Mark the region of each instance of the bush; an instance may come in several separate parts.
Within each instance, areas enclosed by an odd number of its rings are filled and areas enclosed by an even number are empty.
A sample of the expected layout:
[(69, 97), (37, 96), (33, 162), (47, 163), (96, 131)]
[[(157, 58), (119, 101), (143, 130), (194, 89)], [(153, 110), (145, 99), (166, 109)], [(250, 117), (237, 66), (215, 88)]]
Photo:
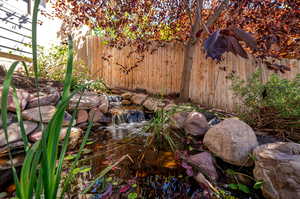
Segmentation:
[(242, 101), (242, 107), (243, 111), (239, 115), (251, 125), (257, 128), (262, 129), (274, 130), (276, 132), (284, 133), (292, 138), (300, 140), (300, 73), (292, 80), (284, 79), (275, 74), (271, 75), (266, 83), (261, 82), (261, 70), (258, 70), (250, 76), (247, 82), (243, 81), (236, 77), (232, 78), (233, 82), (233, 86), (232, 88), (236, 96), (240, 97)]
[[(67, 61), (68, 46), (64, 44), (59, 45), (52, 45), (50, 49), (46, 49), (40, 46), (38, 59), (39, 69), (39, 75), (41, 78), (63, 82), (65, 78), (65, 76)], [(99, 91), (103, 92), (107, 90), (107, 88), (104, 83), (100, 80), (93, 80), (90, 78), (88, 69), (81, 61), (76, 61), (74, 64), (73, 76), (72, 77), (71, 89), (75, 89), (79, 86), (83, 84), (88, 84), (87, 89), (95, 91)], [(29, 75), (32, 76), (35, 74), (31, 66), (29, 69)]]

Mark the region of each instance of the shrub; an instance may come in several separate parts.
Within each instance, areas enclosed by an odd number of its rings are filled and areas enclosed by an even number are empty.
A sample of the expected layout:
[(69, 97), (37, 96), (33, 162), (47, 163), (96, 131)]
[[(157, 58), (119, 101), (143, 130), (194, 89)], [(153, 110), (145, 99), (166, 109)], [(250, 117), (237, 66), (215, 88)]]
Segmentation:
[[(65, 77), (66, 68), (67, 62), (68, 46), (67, 44), (55, 45), (54, 44), (48, 49), (41, 47), (39, 47), (39, 52), (38, 61), (39, 69), (38, 73), (39, 77), (45, 79), (58, 81), (63, 82)], [(90, 78), (88, 68), (84, 64), (84, 63), (80, 61), (75, 61), (74, 66), (72, 77), (71, 88), (73, 90), (77, 88), (83, 84), (88, 84), (87, 89), (97, 91), (103, 92), (107, 90), (106, 85), (100, 80), (93, 80)], [(29, 75), (34, 77), (34, 72), (31, 66), (29, 69)]]
[(271, 75), (265, 84), (261, 80), (261, 70), (256, 70), (246, 82), (236, 77), (232, 77), (233, 83), (233, 88), (234, 94), (242, 100), (243, 111), (240, 112), (240, 116), (254, 127), (261, 129), (267, 129), (286, 134), (293, 138), (300, 140), (300, 73), (292, 80), (283, 79), (276, 74)]

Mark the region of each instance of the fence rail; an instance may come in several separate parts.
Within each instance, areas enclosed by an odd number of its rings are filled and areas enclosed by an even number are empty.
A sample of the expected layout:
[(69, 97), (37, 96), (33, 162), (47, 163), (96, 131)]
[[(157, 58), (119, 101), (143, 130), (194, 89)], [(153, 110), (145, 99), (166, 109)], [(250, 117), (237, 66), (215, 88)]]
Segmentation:
[[(110, 87), (119, 87), (128, 89), (143, 88), (152, 93), (159, 93), (166, 94), (179, 92), (182, 72), (184, 49), (182, 45), (174, 43), (159, 49), (153, 53), (146, 54), (143, 61), (139, 63), (137, 67), (127, 74), (124, 74), (123, 69), (135, 65), (141, 57), (136, 54), (129, 55), (132, 50), (128, 46), (121, 50), (102, 45), (100, 39), (94, 36), (88, 36), (83, 46), (77, 49), (77, 57), (87, 64), (91, 74), (95, 79), (99, 78), (104, 80)], [(252, 58), (246, 59), (229, 54), (224, 55), (224, 61), (218, 64), (210, 59), (206, 59), (201, 46), (197, 46), (194, 59), (190, 91), (190, 97), (194, 102), (220, 108), (229, 111), (234, 111), (239, 100), (234, 97), (231, 88), (231, 81), (227, 78), (233, 72), (242, 79), (246, 80), (258, 67), (262, 68), (263, 72), (262, 80), (266, 81), (269, 75), (274, 72), (268, 70), (264, 64)], [(291, 67), (291, 71), (285, 73), (280, 75), (284, 78), (290, 79), (295, 77), (297, 73), (300, 73), (300, 60), (282, 60), (276, 62), (280, 64), (285, 64)]]

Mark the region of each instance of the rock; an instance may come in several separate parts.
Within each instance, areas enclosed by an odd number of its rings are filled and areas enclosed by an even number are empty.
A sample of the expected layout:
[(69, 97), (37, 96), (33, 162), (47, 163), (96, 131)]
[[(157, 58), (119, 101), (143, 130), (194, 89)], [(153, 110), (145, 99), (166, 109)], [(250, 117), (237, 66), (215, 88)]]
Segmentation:
[(107, 113), (109, 110), (109, 104), (110, 104), (107, 96), (106, 95), (102, 95), (101, 97), (100, 95), (100, 101), (99, 110), (103, 113)]
[(218, 175), (216, 169), (214, 165), (214, 160), (212, 155), (208, 152), (203, 152), (195, 155), (193, 155), (188, 158), (188, 162), (190, 162), (194, 165), (198, 167), (206, 176), (211, 178), (214, 182), (215, 181), (218, 179)]
[(95, 123), (109, 123), (111, 122), (111, 118), (110, 118), (106, 116), (101, 112), (99, 108), (94, 108), (90, 110), (89, 115), (89, 120), (91, 120)]
[[(17, 89), (16, 93), (19, 101), (21, 110), (24, 110), (27, 104), (30, 97), (30, 94), (26, 91), (22, 89)], [(16, 107), (13, 100), (13, 90), (11, 89), (9, 90), (8, 101), (8, 110), (14, 112), (16, 111)], [(1, 94), (0, 97), (0, 101), (2, 101), (2, 92), (3, 88), (1, 86), (0, 90)]]
[(244, 122), (234, 118), (225, 119), (225, 120), (209, 129), (205, 135), (203, 141), (205, 146), (212, 152), (226, 162), (236, 165), (241, 166), (249, 166), (253, 165), (253, 160), (249, 156), (254, 148), (258, 146), (258, 142), (254, 132), (251, 127), (250, 127)]
[(170, 127), (174, 129), (179, 129), (183, 128), (185, 120), (186, 120), (189, 114), (189, 112), (178, 112), (176, 113), (172, 115), (171, 114), (170, 121)]
[(208, 130), (209, 126), (207, 121), (204, 115), (198, 112), (190, 112), (187, 117), (183, 124), (183, 127), (186, 133), (195, 136), (204, 136), (204, 135)]
[(165, 104), (161, 102), (157, 99), (153, 98), (147, 98), (143, 104), (143, 106), (149, 110), (153, 111), (157, 111), (158, 109), (162, 109), (165, 105)]
[(279, 137), (275, 137), (274, 135), (270, 134), (267, 132), (260, 132), (256, 131), (255, 134), (256, 134), (259, 145), (265, 144), (269, 143), (280, 142), (284, 141), (284, 139)]
[[(35, 107), (35, 108), (28, 109), (23, 111), (22, 114), (23, 119), (39, 122), (40, 121), (39, 108), (40, 107)], [(43, 123), (49, 123), (51, 119), (55, 113), (56, 109), (54, 106), (41, 106), (40, 108), (41, 112), (42, 118)], [(65, 115), (63, 125), (66, 126), (68, 125), (72, 117), (69, 113), (65, 112)]]
[[(51, 105), (55, 106), (59, 100), (60, 96), (59, 92), (54, 92), (56, 93), (40, 97), (39, 102), (41, 107), (42, 106), (46, 106)], [(38, 105), (38, 97), (37, 97), (30, 99), (30, 101), (28, 103), (28, 107), (26, 108), (31, 108), (38, 107), (39, 103)]]
[(176, 107), (177, 105), (173, 103), (169, 103), (171, 104), (167, 104), (163, 109), (166, 111), (170, 111)]
[[(10, 147), (15, 150), (17, 149), (24, 150), (24, 142), (22, 141), (16, 141), (18, 142), (10, 143)], [(0, 158), (2, 154), (7, 154), (9, 150), (9, 146), (8, 145), (4, 145), (6, 146), (0, 147)]]
[(90, 110), (89, 113), (89, 117), (88, 119), (93, 121), (94, 122), (98, 122), (103, 116), (104, 118), (104, 114), (97, 108), (94, 108)]
[(122, 100), (121, 103), (123, 105), (130, 105), (131, 103), (131, 101), (129, 100)]
[(146, 100), (147, 96), (146, 94), (134, 94), (131, 98), (131, 100), (133, 104), (142, 105), (145, 100)]
[[(15, 122), (16, 116), (16, 115), (10, 112), (8, 112), (7, 125), (10, 125), (14, 120)], [(2, 118), (0, 118), (0, 128), (2, 128), (3, 122), (2, 123)]]
[(72, 97), (69, 104), (69, 108), (70, 110), (74, 110), (76, 107), (79, 100), (80, 99), (80, 104), (79, 102), (78, 109), (83, 109), (85, 110), (90, 109), (96, 107), (100, 105), (101, 98), (98, 95), (89, 93), (85, 93), (81, 98), (81, 100), (80, 98), (80, 94), (78, 94)]
[[(21, 132), (20, 131), (19, 124), (17, 123), (12, 123), (8, 128), (8, 142), (11, 143), (16, 142), (22, 140)], [(26, 135), (27, 135), (33, 132), (38, 126), (38, 124), (34, 122), (27, 121), (23, 121), (24, 125)], [(2, 147), (6, 145), (7, 143), (5, 138), (5, 134), (3, 129), (1, 130), (0, 131), (0, 147)]]
[[(71, 128), (69, 144), (70, 147), (73, 148), (76, 146), (79, 140), (82, 133), (82, 130), (78, 128), (73, 128), (75, 127)], [(29, 140), (32, 142), (35, 142), (42, 139), (42, 131), (38, 131), (33, 133), (29, 136)], [(68, 128), (62, 128), (60, 133), (60, 137), (59, 137), (61, 141), (65, 138), (67, 131)]]
[(253, 152), (255, 159), (254, 177), (258, 181), (262, 180), (264, 182), (262, 186), (262, 192), (266, 199), (300, 199), (300, 144), (289, 142), (277, 142), (275, 143), (271, 143), (259, 146)]
[(85, 110), (79, 110), (77, 114), (77, 120), (76, 118), (77, 124), (83, 123), (88, 121), (88, 116), (89, 118), (88, 112)]
[(133, 95), (133, 93), (129, 92), (125, 92), (127, 93), (124, 93), (121, 95), (122, 99), (126, 100), (130, 100)]
[[(9, 158), (0, 158), (0, 171), (2, 170), (6, 170), (11, 168), (12, 166), (11, 167), (11, 162)], [(12, 158), (13, 165), (16, 167), (17, 167), (22, 165), (24, 160), (24, 155), (22, 154), (17, 156), (16, 156)]]

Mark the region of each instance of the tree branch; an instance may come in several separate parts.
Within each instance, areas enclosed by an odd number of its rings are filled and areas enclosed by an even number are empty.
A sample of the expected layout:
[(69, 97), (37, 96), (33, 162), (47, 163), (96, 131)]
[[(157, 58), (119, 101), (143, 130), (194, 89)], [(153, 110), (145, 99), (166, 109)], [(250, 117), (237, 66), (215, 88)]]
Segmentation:
[(214, 14), (215, 15), (213, 15), (210, 17), (209, 18), (207, 21), (206, 26), (208, 28), (215, 23), (215, 22), (219, 17), (224, 9), (228, 6), (229, 0), (224, 0), (221, 4), (217, 9)]

